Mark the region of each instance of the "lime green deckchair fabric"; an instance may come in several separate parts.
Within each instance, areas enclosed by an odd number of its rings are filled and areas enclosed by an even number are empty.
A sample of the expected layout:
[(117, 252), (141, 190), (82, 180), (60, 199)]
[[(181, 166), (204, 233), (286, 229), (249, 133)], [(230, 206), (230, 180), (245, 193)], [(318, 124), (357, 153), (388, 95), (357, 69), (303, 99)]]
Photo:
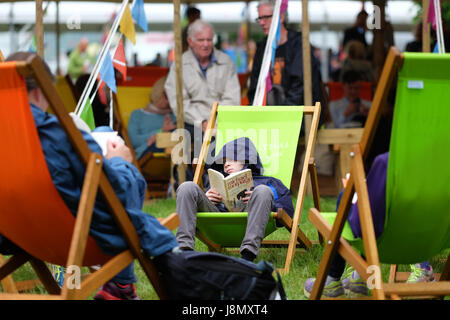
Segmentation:
[(386, 191), (386, 216), (385, 229), (378, 242), (380, 261), (385, 262), (410, 263), (419, 262), (430, 258), (450, 246), (450, 55), (415, 53), (405, 53), (403, 65), (399, 73), (394, 118), (390, 146)]
[[(224, 144), (237, 138), (245, 136), (251, 139), (257, 149), (264, 168), (264, 175), (280, 179), (286, 187), (290, 188), (291, 181), (303, 114), (303, 106), (267, 106), (263, 107), (245, 106), (219, 106), (217, 117), (216, 152), (220, 151)], [(205, 212), (197, 214), (197, 229), (210, 240), (223, 246), (239, 246), (244, 236), (247, 220), (247, 213), (220, 213)], [(271, 219), (266, 228), (266, 236), (276, 230), (276, 223)]]
[[(384, 231), (377, 241), (380, 263), (402, 264), (416, 263), (427, 260), (450, 246), (450, 55), (445, 55), (418, 53), (405, 53), (403, 65), (399, 72), (390, 146), (386, 191), (386, 215)], [(342, 236), (352, 244), (358, 252), (363, 252), (362, 240), (354, 238), (347, 221)], [(334, 223), (336, 213), (321, 213), (330, 224)]]
[(282, 181), (285, 186), (290, 187), (301, 124), (302, 122), (303, 106), (268, 106), (264, 107), (244, 106), (218, 106), (216, 150), (218, 151), (222, 148), (224, 144), (237, 138), (245, 136), (251, 139), (255, 145), (260, 156), (264, 169), (264, 175), (275, 177)]

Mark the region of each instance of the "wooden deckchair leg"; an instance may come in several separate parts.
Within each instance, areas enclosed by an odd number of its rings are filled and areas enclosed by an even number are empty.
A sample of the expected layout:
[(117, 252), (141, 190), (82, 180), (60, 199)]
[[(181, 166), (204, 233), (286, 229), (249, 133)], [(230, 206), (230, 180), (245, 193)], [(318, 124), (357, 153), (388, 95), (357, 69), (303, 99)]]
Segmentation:
[[(315, 162), (315, 160), (312, 156), (309, 161), (309, 170), (311, 182), (314, 205), (314, 206), (320, 213), (321, 211), (320, 198), (319, 187), (318, 183), (317, 172)], [(322, 236), (318, 230), (318, 234), (319, 244), (323, 244), (324, 240)]]
[[(82, 264), (88, 237), (91, 220), (98, 188), (101, 170), (103, 161), (100, 155), (93, 152), (90, 156), (86, 171), (79, 204), (72, 238), (66, 267), (75, 266), (81, 266)], [(64, 298), (69, 299), (75, 299), (76, 289), (68, 289), (68, 285), (69, 277), (65, 276), (63, 291), (62, 293)]]
[(59, 295), (61, 291), (58, 285), (52, 275), (46, 264), (40, 260), (37, 259), (33, 257), (30, 258), (30, 263), (32, 267), (38, 276), (48, 293), (51, 294)]
[(26, 254), (16, 254), (7, 260), (0, 268), (0, 280), (4, 278), (12, 273), (24, 264), (29, 261), (30, 257)]
[[(19, 292), (15, 284), (11, 275), (7, 275), (2, 281), (1, 279), (1, 283), (5, 292), (10, 293), (17, 293)], [(0, 255), (0, 266), (4, 264), (5, 262), (5, 260), (1, 254)], [(1, 51), (0, 53), (1, 55)]]
[(396, 264), (392, 264), (390, 267), (390, 273), (388, 282), (390, 283), (394, 283), (396, 278), (397, 269), (397, 265)]
[(440, 281), (450, 281), (450, 254), (447, 259), (446, 263), (442, 272), (440, 276), (439, 282)]
[[(289, 272), (290, 266), (295, 254), (297, 238), (299, 234), (302, 235), (299, 227), (301, 220), (302, 212), (307, 186), (307, 180), (309, 161), (313, 154), (314, 146), (316, 138), (320, 114), (320, 103), (316, 103), (313, 114), (313, 117), (311, 125), (309, 129), (309, 135), (306, 144), (305, 156), (302, 169), (296, 205), (293, 218), (292, 231), (291, 231), (283, 273)], [(312, 244), (305, 234), (306, 241), (305, 246), (309, 248)]]
[(209, 251), (222, 252), (223, 248), (221, 245), (215, 243), (210, 240), (197, 229), (196, 232), (196, 237), (200, 239), (208, 248)]
[(359, 215), (363, 240), (367, 261), (370, 267), (375, 267), (376, 277), (375, 287), (372, 291), (373, 297), (376, 299), (385, 299), (382, 283), (380, 265), (378, 255), (378, 251), (375, 234), (366, 181), (364, 170), (364, 166), (362, 158), (361, 150), (359, 145), (355, 145), (353, 148), (352, 174), (354, 177), (356, 191), (358, 195), (358, 201)]
[(344, 225), (347, 219), (349, 210), (351, 205), (351, 200), (354, 193), (354, 183), (353, 178), (351, 175), (350, 178), (345, 189), (340, 203), (335, 221), (332, 228), (331, 233), (326, 243), (324, 252), (310, 297), (311, 300), (319, 300), (322, 293), (326, 278), (329, 272), (331, 265), (339, 246), (339, 242), (338, 240), (341, 236)]

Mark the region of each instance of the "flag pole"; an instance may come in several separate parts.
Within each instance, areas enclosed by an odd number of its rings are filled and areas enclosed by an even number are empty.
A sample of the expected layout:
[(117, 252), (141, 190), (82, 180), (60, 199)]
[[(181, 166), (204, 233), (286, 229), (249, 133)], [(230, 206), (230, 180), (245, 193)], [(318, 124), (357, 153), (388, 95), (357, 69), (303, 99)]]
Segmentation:
[(277, 0), (274, 8), (273, 15), (270, 28), (269, 33), (266, 44), (262, 63), (260, 72), (258, 78), (257, 86), (253, 102), (253, 106), (259, 106), (263, 105), (263, 102), (266, 85), (266, 80), (268, 73), (270, 70), (270, 65), (272, 54), (272, 47), (273, 43), (277, 30), (276, 30), (279, 23), (280, 14), (281, 0)]
[(78, 115), (80, 115), (86, 103), (88, 97), (88, 93), (91, 91), (99, 72), (102, 65), (107, 54), (109, 54), (109, 48), (111, 44), (113, 36), (116, 32), (119, 25), (124, 12), (128, 4), (128, 0), (123, 0), (123, 1), (118, 14), (114, 22), (106, 41), (104, 46), (103, 46), (98, 59), (91, 74), (87, 84), (84, 89), (77, 106), (74, 112)]

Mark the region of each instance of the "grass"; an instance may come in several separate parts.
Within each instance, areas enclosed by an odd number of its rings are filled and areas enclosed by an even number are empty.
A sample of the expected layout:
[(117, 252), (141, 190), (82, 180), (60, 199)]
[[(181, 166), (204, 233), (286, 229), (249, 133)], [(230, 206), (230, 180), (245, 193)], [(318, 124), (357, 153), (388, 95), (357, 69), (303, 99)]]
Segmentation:
[[(289, 300), (304, 300), (303, 285), (307, 278), (311, 277), (315, 277), (320, 263), (324, 248), (320, 245), (314, 245), (311, 249), (307, 250), (301, 249), (297, 249), (288, 274), (282, 275), (282, 280), (287, 296)], [(174, 199), (158, 199), (147, 202), (144, 207), (144, 211), (156, 217), (165, 217), (175, 211), (176, 204)], [(158, 299), (151, 285), (145, 275), (138, 262), (135, 262), (135, 269), (138, 280), (136, 285), (138, 295), (143, 299)], [(261, 248), (260, 253), (256, 261), (265, 260), (273, 263), (275, 267), (282, 268), (284, 265), (286, 254), (286, 248), (279, 249)], [(312, 198), (306, 197), (304, 203), (300, 228), (312, 240), (318, 240), (318, 235), (316, 229), (308, 219), (308, 209), (313, 206)], [(30, 265), (26, 264), (12, 275), (15, 281), (20, 280), (30, 279), (35, 277)], [(436, 272), (440, 272), (443, 268), (446, 256), (450, 252), (446, 251), (441, 254), (430, 261)], [(327, 198), (321, 197), (321, 205), (323, 211), (335, 211), (336, 198)], [(289, 239), (289, 233), (283, 228), (281, 228), (266, 238), (272, 240)], [(381, 269), (384, 281), (387, 281), (389, 273), (389, 265), (382, 265)], [(207, 246), (197, 239), (196, 244), (196, 250), (207, 252)], [(399, 271), (409, 271), (409, 266), (405, 265), (399, 265)], [(45, 288), (39, 287), (33, 290), (34, 293), (45, 292)], [(225, 254), (239, 256), (238, 252), (231, 252), (227, 251)]]

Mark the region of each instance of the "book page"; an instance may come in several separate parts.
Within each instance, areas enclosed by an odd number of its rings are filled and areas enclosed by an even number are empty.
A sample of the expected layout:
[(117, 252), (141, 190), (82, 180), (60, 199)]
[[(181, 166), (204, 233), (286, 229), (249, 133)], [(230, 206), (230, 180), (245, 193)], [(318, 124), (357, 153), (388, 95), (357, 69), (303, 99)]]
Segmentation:
[(94, 139), (101, 148), (103, 153), (103, 156), (106, 156), (107, 150), (106, 148), (108, 139), (109, 140), (118, 140), (122, 142), (124, 142), (122, 138), (118, 136), (118, 132), (117, 131), (111, 132), (97, 132), (93, 131), (95, 132), (90, 132), (90, 133)]

